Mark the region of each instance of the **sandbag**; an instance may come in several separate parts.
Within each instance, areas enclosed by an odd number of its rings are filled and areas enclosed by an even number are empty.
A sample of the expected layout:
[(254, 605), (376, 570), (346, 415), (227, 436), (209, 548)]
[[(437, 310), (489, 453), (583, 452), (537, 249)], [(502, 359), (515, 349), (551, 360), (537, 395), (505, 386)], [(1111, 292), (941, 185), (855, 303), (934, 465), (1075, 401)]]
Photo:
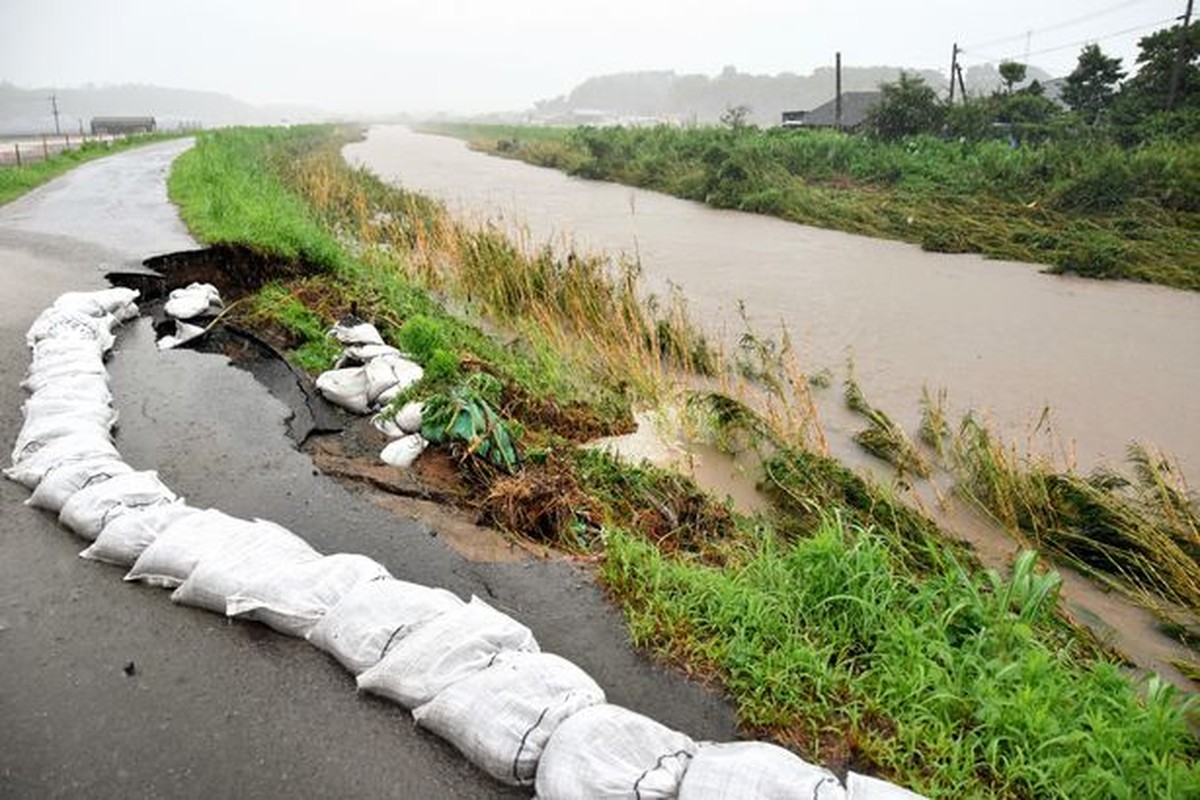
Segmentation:
[(675, 798), (689, 763), (697, 750), (697, 744), (689, 737), (644, 716), (615, 705), (601, 704), (580, 710), (560, 724), (545, 746), (538, 766), (535, 784), (538, 800), (564, 800), (616, 798), (637, 798), (644, 800)]
[(374, 325), (369, 323), (344, 320), (331, 328), (328, 334), (334, 338), (345, 347), (368, 345), (385, 345), (382, 337)]
[(61, 462), (47, 471), (25, 503), (33, 507), (59, 513), (68, 500), (79, 491), (117, 476), (131, 473), (135, 470), (119, 458), (110, 456), (103, 456), (95, 458)]
[(357, 683), (359, 689), (382, 695), (410, 709), (428, 702), (447, 687), (487, 667), (499, 653), (507, 650), (537, 652), (539, 648), (530, 630), (507, 615), (493, 609), (476, 596), (466, 606), (439, 616), (414, 630), (394, 645), (380, 662), (358, 676)]
[(392, 578), (386, 568), (364, 555), (342, 553), (326, 556), (316, 561), (285, 566), (255, 578), (229, 598), (225, 611), (231, 616), (244, 617), (262, 622), (284, 634), (303, 638), (323, 616), (357, 585), (365, 581)]
[(309, 643), (333, 656), (355, 676), (378, 663), (392, 646), (410, 632), (431, 619), (464, 606), (463, 601), (448, 591), (399, 580), (390, 579), (362, 582), (346, 593), (307, 634)]
[(21, 388), (33, 393), (69, 378), (86, 375), (103, 376), (107, 379), (107, 369), (102, 361), (85, 356), (73, 358), (61, 358), (42, 364), (33, 365), (26, 376), (20, 383)]
[(107, 403), (83, 398), (72, 398), (39, 393), (30, 397), (23, 403), (22, 410), (26, 427), (36, 421), (63, 416), (71, 416), (83, 418), (113, 428), (119, 417), (117, 410)]
[(454, 744), (471, 762), (502, 782), (514, 785), (532, 785), (545, 744), (560, 723), (579, 710), (605, 701), (604, 691), (583, 670), (559, 656), (547, 653), (501, 652), (490, 666), (443, 689), (429, 702), (414, 709), (413, 715), (418, 724)]
[(110, 414), (85, 413), (77, 415), (72, 413), (42, 414), (27, 418), (15, 441), (11, 456), (12, 463), (17, 463), (32, 455), (56, 439), (78, 434), (92, 434), (103, 437), (110, 435), (111, 428), (116, 420), (116, 412), (110, 409)]
[(334, 364), (336, 368), (364, 365), (375, 358), (383, 356), (400, 356), (404, 355), (397, 348), (383, 344), (364, 344), (347, 346)]
[(368, 385), (364, 366), (326, 371), (318, 376), (315, 383), (317, 389), (327, 400), (356, 414), (365, 415), (371, 410), (367, 392)]
[(414, 433), (395, 440), (384, 447), (380, 454), (381, 460), (388, 465), (407, 470), (425, 450), (429, 443), (418, 433)]
[(371, 359), (364, 367), (367, 389), (368, 404), (373, 406), (381, 402), (384, 395), (394, 395), (410, 387), (422, 379), (424, 372), (421, 366), (412, 361), (397, 355), (388, 355)]
[(253, 524), (231, 538), (221, 549), (202, 558), (184, 581), (171, 596), (172, 602), (201, 608), (225, 615), (228, 598), (255, 580), (272, 571), (286, 566), (315, 561), (322, 556), (299, 536), (274, 523), (256, 519)]
[(119, 322), (124, 322), (137, 316), (139, 312), (134, 301), (141, 295), (138, 290), (121, 287), (85, 292), (67, 292), (59, 296), (52, 304), (52, 308), (72, 310), (98, 317), (111, 313)]
[[(104, 526), (94, 542), (78, 555), (83, 558), (129, 567), (159, 535), (174, 523), (189, 516), (203, 512), (199, 509), (189, 506), (182, 500), (133, 510), (121, 515)], [(49, 481), (49, 476), (39, 485), (38, 491)]]
[(735, 742), (701, 745), (684, 774), (678, 793), (679, 800), (789, 800), (800, 797), (813, 800), (846, 800), (846, 792), (838, 778), (831, 772), (821, 767), (812, 765), (785, 749), (765, 742)]
[(926, 800), (923, 796), (896, 785), (880, 779), (855, 773), (849, 772), (846, 779), (846, 795), (849, 800)]
[(164, 313), (168, 316), (176, 319), (189, 320), (200, 316), (216, 314), (224, 307), (218, 290), (210, 283), (192, 283), (186, 287), (174, 289), (169, 294), (168, 299), (163, 308)]
[(387, 410), (378, 413), (372, 419), (372, 423), (376, 430), (393, 439), (401, 438), (406, 435), (420, 432), (422, 426), (424, 407), (424, 403), (417, 401), (410, 401), (393, 414), (389, 414)]
[(141, 554), (125, 577), (126, 581), (141, 581), (153, 586), (174, 589), (182, 584), (201, 560), (212, 554), (217, 553), (242, 531), (253, 523), (227, 515), (213, 508), (171, 522)]
[(32, 348), (40, 341), (47, 339), (76, 340), (94, 341), (103, 353), (111, 348), (115, 340), (111, 331), (117, 320), (110, 314), (103, 317), (93, 317), (77, 311), (51, 308), (43, 311), (26, 332), (26, 344)]
[(177, 496), (159, 480), (157, 472), (152, 470), (121, 474), (83, 488), (71, 496), (62, 506), (59, 516), (60, 523), (85, 539), (94, 540), (109, 521), (130, 510), (175, 501)]
[(29, 399), (39, 401), (57, 400), (64, 401), (76, 400), (85, 402), (111, 404), (112, 398), (107, 375), (81, 374), (63, 378), (33, 392)]
[(155, 344), (159, 350), (173, 349), (201, 337), (207, 332), (207, 328), (175, 319), (174, 324), (175, 333), (160, 337)]
[(9, 468), (4, 469), (5, 476), (31, 490), (35, 488), (46, 473), (66, 462), (108, 457), (116, 459), (120, 457), (109, 436), (93, 431), (85, 431), (54, 439), (35, 452), (26, 456)]
[(51, 361), (57, 358), (67, 358), (88, 355), (103, 359), (104, 353), (96, 341), (84, 339), (67, 339), (45, 338), (36, 342), (31, 349), (31, 363), (35, 364), (44, 361)]

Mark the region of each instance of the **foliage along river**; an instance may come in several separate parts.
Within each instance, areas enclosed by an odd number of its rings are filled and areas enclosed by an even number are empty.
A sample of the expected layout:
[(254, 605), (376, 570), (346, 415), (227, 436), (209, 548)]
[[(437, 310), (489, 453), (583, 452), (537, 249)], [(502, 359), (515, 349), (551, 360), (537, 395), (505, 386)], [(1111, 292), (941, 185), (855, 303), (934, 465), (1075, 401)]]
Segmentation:
[[(1200, 294), (1130, 283), (1103, 282), (1043, 274), (1037, 265), (986, 260), (977, 256), (927, 253), (912, 245), (818, 229), (751, 214), (722, 210), (616, 184), (575, 179), (555, 171), (473, 152), (460, 140), (416, 133), (399, 126), (372, 127), (365, 141), (345, 147), (345, 158), (407, 188), (441, 200), (461, 216), (522, 233), (532, 242), (632, 255), (640, 260), (647, 289), (661, 293), (680, 286), (696, 319), (713, 335), (741, 335), (740, 305), (759, 334), (772, 334), (785, 324), (810, 375), (829, 368), (839, 380), (816, 396), (823, 423), (835, 455), (858, 466), (871, 466), (871, 459), (850, 445), (849, 435), (864, 424), (844, 409), (839, 385), (849, 359), (866, 398), (913, 432), (919, 420), (922, 388), (948, 390), (951, 412), (982, 411), (1007, 438), (1076, 463), (1084, 472), (1101, 463), (1119, 467), (1132, 440), (1158, 445), (1178, 459), (1187, 474), (1200, 474)], [(1063, 569), (1063, 596), (1075, 613), (1141, 665), (1192, 689), (1169, 659), (1195, 656), (1159, 631), (1153, 615)], [(953, 502), (938, 518), (971, 542), (987, 565), (1006, 564), (1017, 545)], [(1056, 435), (1033, 434), (1048, 407)]]

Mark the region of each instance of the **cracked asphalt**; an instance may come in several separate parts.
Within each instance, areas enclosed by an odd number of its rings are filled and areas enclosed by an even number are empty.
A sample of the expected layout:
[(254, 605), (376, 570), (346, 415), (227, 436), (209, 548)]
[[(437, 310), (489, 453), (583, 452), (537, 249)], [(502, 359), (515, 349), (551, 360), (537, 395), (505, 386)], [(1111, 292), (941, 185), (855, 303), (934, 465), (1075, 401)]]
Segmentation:
[[(0, 479), (0, 798), (392, 798), (528, 796), (493, 782), (442, 741), (415, 727), (407, 711), (376, 698), (356, 695), (353, 679), (325, 654), (263, 627), (172, 604), (166, 591), (123, 583), (121, 569), (78, 559), (82, 543), (47, 514), (22, 505), (29, 493), (15, 483)], [(543, 648), (576, 662), (605, 688), (609, 699), (701, 739), (735, 739), (733, 711), (721, 697), (631, 650), (621, 620), (585, 571), (564, 562), (468, 563), (440, 541), (435, 529), (391, 515), (321, 475), (285, 435), (286, 407), (224, 357), (183, 351), (156, 352), (148, 319), (125, 325), (108, 366), (120, 419), (115, 442), (126, 461), (139, 469), (157, 469), (165, 483), (192, 504), (282, 523), (324, 552), (360, 552), (381, 561), (398, 577), (480, 596), (531, 627)], [(166, 197), (165, 179), (171, 160), (190, 144), (172, 140), (90, 163), (0, 209), (0, 438), (5, 454), (22, 425), (20, 380), (30, 361), (23, 334), (33, 319), (63, 291), (103, 288), (105, 271), (136, 265), (148, 256), (195, 247)]]

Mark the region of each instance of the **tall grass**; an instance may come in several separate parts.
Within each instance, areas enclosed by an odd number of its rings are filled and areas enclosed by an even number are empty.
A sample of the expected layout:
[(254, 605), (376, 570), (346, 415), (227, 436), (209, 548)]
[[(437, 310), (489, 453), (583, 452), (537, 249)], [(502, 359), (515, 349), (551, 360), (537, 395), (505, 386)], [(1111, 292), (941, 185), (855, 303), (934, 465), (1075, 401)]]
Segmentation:
[(851, 232), (910, 241), (937, 252), (970, 252), (1049, 265), (1054, 269), (1094, 277), (1147, 281), (1200, 290), (1200, 246), (1194, 233), (1200, 225), (1200, 146), (1194, 142), (1152, 141), (1132, 151), (1085, 135), (1014, 148), (1001, 141), (955, 142), (924, 136), (893, 144), (827, 131), (690, 128), (519, 129), (498, 140), (496, 130), (459, 126), (443, 132), (471, 139), (484, 149), (586, 177), (636, 185), (703, 202)]

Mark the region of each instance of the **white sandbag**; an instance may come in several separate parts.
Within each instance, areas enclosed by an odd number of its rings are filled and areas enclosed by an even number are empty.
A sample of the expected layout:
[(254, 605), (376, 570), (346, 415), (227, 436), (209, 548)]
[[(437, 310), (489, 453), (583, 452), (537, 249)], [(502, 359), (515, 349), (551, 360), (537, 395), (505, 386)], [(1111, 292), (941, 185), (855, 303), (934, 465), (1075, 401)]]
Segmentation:
[(378, 663), (392, 646), (421, 625), (443, 614), (466, 605), (457, 596), (443, 589), (391, 579), (364, 582), (351, 589), (307, 634), (308, 641), (316, 647), (332, 655), (353, 674), (358, 674)]
[(489, 667), (445, 688), (429, 702), (413, 710), (413, 715), (418, 724), (454, 744), (471, 762), (503, 783), (532, 786), (543, 749), (556, 728), (566, 719), (582, 709), (605, 701), (604, 691), (583, 670), (559, 656), (546, 653), (501, 652)]
[(111, 349), (114, 339), (110, 329), (116, 325), (116, 319), (111, 314), (100, 317), (94, 317), (75, 311), (55, 309), (51, 307), (42, 312), (26, 332), (26, 342), (31, 348), (40, 341), (47, 339), (76, 340), (94, 341), (102, 352)]
[(830, 771), (808, 763), (796, 755), (780, 747), (764, 742), (702, 744), (686, 771), (679, 788), (678, 800), (791, 800), (796, 797), (817, 800), (846, 800), (846, 792), (838, 778)]
[(35, 488), (46, 473), (66, 462), (108, 457), (119, 460), (119, 455), (109, 436), (90, 431), (73, 434), (52, 440), (40, 449), (17, 462), (11, 467), (4, 469), (5, 476), (31, 490)]
[(202, 608), (225, 615), (228, 598), (253, 581), (268, 573), (286, 566), (316, 561), (322, 556), (299, 536), (272, 522), (256, 519), (253, 524), (229, 540), (221, 550), (202, 558), (183, 583), (176, 589), (171, 598), (176, 603)]
[(852, 772), (848, 772), (846, 780), (846, 795), (849, 800), (926, 800), (923, 796), (896, 785), (880, 779)]
[(176, 495), (159, 480), (157, 472), (152, 470), (115, 475), (107, 480), (91, 484), (72, 495), (63, 505), (59, 515), (60, 523), (85, 539), (94, 540), (109, 521), (133, 509), (176, 501)]
[(357, 677), (358, 689), (382, 695), (408, 708), (413, 708), (428, 702), (447, 687), (487, 667), (498, 653), (508, 650), (538, 652), (539, 648), (530, 630), (507, 615), (493, 609), (475, 596), (466, 606), (439, 616), (414, 630), (394, 645), (380, 662)]
[(385, 344), (380, 334), (374, 325), (365, 322), (350, 324), (340, 322), (327, 333), (345, 347), (367, 345), (381, 345)]
[(163, 336), (157, 340), (156, 345), (159, 350), (173, 349), (178, 347), (202, 336), (207, 332), (207, 328), (178, 320), (174, 320), (175, 333)]
[(32, 364), (64, 357), (76, 357), (82, 355), (90, 355), (102, 359), (104, 354), (98, 343), (94, 340), (82, 339), (63, 339), (45, 338), (36, 342), (31, 348)]
[(58, 309), (68, 309), (99, 317), (110, 313), (121, 323), (138, 316), (138, 310), (134, 301), (141, 295), (138, 290), (120, 287), (88, 292), (68, 292), (60, 295), (51, 306)]
[(400, 356), (404, 355), (397, 348), (384, 344), (364, 344), (347, 346), (337, 360), (334, 367), (339, 368), (360, 365), (364, 365), (375, 358), (383, 356)]
[(367, 392), (368, 386), (365, 367), (354, 367), (327, 371), (318, 376), (315, 383), (317, 389), (327, 400), (356, 414), (365, 415), (371, 410)]
[(395, 422), (405, 433), (420, 433), (423, 423), (424, 403), (419, 401), (410, 401), (400, 408), (393, 418)]
[(219, 551), (243, 530), (254, 523), (227, 515), (213, 508), (174, 520), (145, 548), (125, 577), (126, 581), (139, 581), (162, 588), (175, 589), (183, 583), (202, 559)]
[(367, 385), (367, 393), (368, 403), (374, 405), (386, 393), (403, 391), (421, 380), (424, 374), (422, 367), (414, 362), (397, 355), (389, 355), (372, 359), (364, 366)]
[(59, 513), (67, 501), (79, 491), (117, 476), (131, 473), (135, 470), (119, 458), (110, 456), (103, 456), (73, 461), (63, 461), (48, 470), (25, 503), (33, 507)]
[(170, 293), (163, 309), (166, 315), (173, 318), (187, 320), (201, 316), (219, 313), (223, 306), (219, 291), (210, 283), (193, 283), (186, 287), (174, 289)]
[(698, 745), (689, 737), (644, 716), (615, 705), (601, 704), (582, 709), (562, 722), (546, 744), (538, 766), (535, 786), (538, 800), (564, 800), (616, 798), (637, 798), (644, 800), (675, 798), (689, 763)]
[(109, 403), (82, 398), (63, 397), (38, 393), (27, 399), (22, 406), (22, 412), (27, 426), (34, 421), (63, 416), (73, 416), (82, 418), (111, 428), (116, 424), (119, 414)]
[(400, 438), (408, 434), (395, 421), (392, 417), (387, 416), (382, 412), (373, 415), (371, 420), (372, 426), (378, 431), (391, 439)]
[(409, 468), (424, 451), (429, 443), (418, 433), (414, 433), (395, 440), (384, 447), (380, 454), (381, 460), (386, 464), (403, 469)]
[[(112, 520), (105, 526), (92, 544), (80, 553), (80, 557), (126, 567), (131, 566), (151, 543), (172, 524), (189, 516), (202, 513), (200, 509), (189, 506), (183, 500), (132, 510)], [(48, 475), (39, 486), (39, 491), (49, 479)]]
[(62, 378), (51, 384), (38, 389), (32, 393), (30, 399), (41, 401), (53, 399), (64, 401), (77, 401), (110, 404), (112, 397), (107, 375), (79, 374)]
[(85, 413), (77, 415), (72, 413), (42, 414), (27, 418), (15, 441), (11, 456), (11, 462), (16, 463), (33, 454), (54, 440), (76, 434), (89, 434), (94, 433), (101, 436), (108, 436), (116, 419), (116, 412), (110, 408), (110, 414)]
[[(96, 373), (95, 367), (104, 368), (104, 357), (94, 342), (78, 340), (67, 340), (61, 343), (57, 340), (43, 340), (39, 345), (39, 350), (32, 359), (29, 370), (30, 375), (57, 370), (61, 371), (64, 367), (78, 367), (77, 371)], [(40, 347), (51, 343), (72, 345), (69, 347), (52, 349)]]
[(262, 622), (282, 633), (303, 638), (323, 616), (357, 585), (366, 581), (392, 578), (386, 568), (364, 555), (342, 553), (326, 556), (316, 561), (286, 566), (258, 577), (229, 598), (226, 609), (230, 616), (244, 617)]

